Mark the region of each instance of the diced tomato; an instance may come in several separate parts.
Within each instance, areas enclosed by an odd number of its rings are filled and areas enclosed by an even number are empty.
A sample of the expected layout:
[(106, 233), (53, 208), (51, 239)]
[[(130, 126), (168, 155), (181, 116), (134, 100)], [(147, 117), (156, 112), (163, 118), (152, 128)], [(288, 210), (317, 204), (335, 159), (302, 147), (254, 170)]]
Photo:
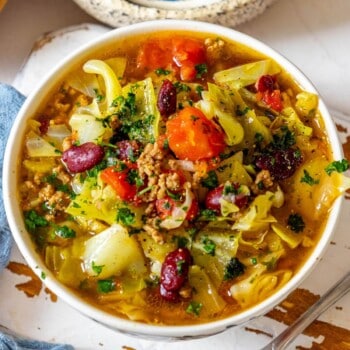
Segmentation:
[(137, 189), (136, 185), (128, 183), (128, 169), (118, 170), (114, 167), (110, 167), (105, 169), (101, 173), (101, 180), (110, 185), (115, 191), (120, 198), (127, 201), (131, 201), (135, 199), (137, 193)]
[(194, 39), (175, 37), (171, 39), (166, 38), (156, 39), (152, 39), (144, 42), (139, 51), (137, 59), (137, 67), (140, 69), (144, 69), (155, 70), (159, 68), (167, 69), (171, 69), (180, 74), (180, 78), (185, 81), (189, 81), (194, 80), (197, 76), (196, 66), (207, 63), (205, 46), (201, 42)]
[(195, 199), (193, 199), (192, 202), (192, 204), (189, 209), (187, 213), (186, 218), (188, 221), (192, 221), (193, 220), (198, 216), (199, 210), (199, 205), (197, 200)]
[(217, 156), (222, 152), (223, 152), (226, 146), (224, 139), (224, 133), (215, 123), (208, 119), (206, 117), (201, 110), (193, 107), (187, 107), (182, 110), (173, 118), (167, 121), (166, 126), (166, 133), (169, 143), (169, 147), (179, 159), (195, 161), (199, 160), (212, 158)]
[[(165, 219), (171, 216), (174, 208), (178, 205), (180, 207), (181, 203), (167, 196), (161, 199), (157, 199), (155, 205), (156, 203), (156, 210), (158, 214), (161, 219)], [(197, 199), (193, 199), (190, 207), (187, 212), (186, 219), (190, 221), (196, 218), (199, 212), (199, 207)]]
[(262, 99), (266, 104), (267, 105), (273, 109), (279, 112), (282, 110), (283, 106), (280, 90), (276, 89), (271, 92), (269, 91), (268, 90), (263, 93), (262, 98)]
[(171, 216), (172, 211), (176, 204), (175, 200), (169, 197), (165, 197), (161, 199), (157, 199), (155, 205), (156, 203), (156, 209), (158, 214), (161, 219), (164, 219), (170, 216)]
[(152, 39), (143, 43), (138, 53), (137, 60), (137, 67), (142, 69), (146, 68), (150, 70), (154, 70), (160, 68), (169, 68), (172, 63), (172, 53), (170, 49), (171, 45), (171, 39)]
[(185, 81), (190, 81), (196, 78), (197, 73), (196, 66), (202, 64), (206, 64), (206, 53), (204, 45), (200, 42), (194, 39), (174, 38), (172, 43), (173, 45), (173, 59), (175, 63), (180, 69), (180, 78)]

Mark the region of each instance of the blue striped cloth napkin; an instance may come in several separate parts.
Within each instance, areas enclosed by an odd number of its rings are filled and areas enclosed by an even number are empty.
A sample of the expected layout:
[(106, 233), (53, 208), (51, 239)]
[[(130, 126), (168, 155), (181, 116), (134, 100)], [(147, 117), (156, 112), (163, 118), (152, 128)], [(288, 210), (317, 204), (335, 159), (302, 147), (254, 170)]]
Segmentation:
[[(16, 116), (25, 99), (25, 97), (12, 87), (8, 85), (0, 83), (0, 151), (1, 167), (0, 171), (1, 183), (2, 185), (2, 177), (3, 161), (4, 152), (9, 132)], [(71, 345), (55, 344), (29, 339), (23, 338), (6, 331), (0, 331), (0, 350), (71, 350), (75, 349)], [(13, 241), (8, 225), (5, 212), (4, 211), (2, 186), (0, 188), (0, 274), (6, 266), (9, 260)], [(0, 323), (1, 321), (1, 310), (0, 312)]]

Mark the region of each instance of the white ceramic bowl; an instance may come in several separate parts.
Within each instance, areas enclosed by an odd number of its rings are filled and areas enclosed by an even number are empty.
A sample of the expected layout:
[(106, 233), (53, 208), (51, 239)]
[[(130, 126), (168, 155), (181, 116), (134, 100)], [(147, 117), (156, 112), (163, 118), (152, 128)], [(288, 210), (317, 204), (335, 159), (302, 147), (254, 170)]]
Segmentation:
[[(17, 195), (18, 162), (26, 125), (26, 120), (32, 116), (45, 99), (48, 94), (71, 68), (75, 64), (82, 62), (95, 51), (112, 44), (116, 39), (130, 37), (136, 34), (156, 32), (160, 30), (187, 30), (201, 32), (213, 33), (248, 46), (272, 58), (291, 74), (304, 90), (317, 93), (315, 88), (305, 76), (293, 64), (269, 47), (259, 41), (239, 32), (217, 25), (192, 21), (163, 20), (136, 24), (111, 31), (78, 50), (64, 60), (52, 71), (45, 78), (28, 98), (17, 116), (10, 135), (5, 153), (3, 183), (4, 202), (9, 224), (18, 247), (31, 268), (40, 276), (44, 272), (46, 276), (44, 283), (63, 300), (87, 316), (111, 328), (135, 335), (151, 338), (168, 338), (185, 339), (205, 336), (221, 332), (228, 328), (242, 323), (267, 312), (284, 299), (290, 292), (296, 288), (315, 266), (329, 244), (340, 210), (342, 199), (338, 198), (332, 208), (322, 236), (308, 259), (292, 279), (276, 293), (260, 303), (236, 315), (209, 323), (198, 325), (174, 326), (160, 326), (144, 324), (127, 320), (113, 316), (96, 308), (80, 299), (69, 289), (60, 283), (46, 267), (36, 251), (31, 239), (25, 228)], [(320, 97), (319, 105), (335, 159), (342, 159), (342, 152), (335, 126), (327, 109)]]

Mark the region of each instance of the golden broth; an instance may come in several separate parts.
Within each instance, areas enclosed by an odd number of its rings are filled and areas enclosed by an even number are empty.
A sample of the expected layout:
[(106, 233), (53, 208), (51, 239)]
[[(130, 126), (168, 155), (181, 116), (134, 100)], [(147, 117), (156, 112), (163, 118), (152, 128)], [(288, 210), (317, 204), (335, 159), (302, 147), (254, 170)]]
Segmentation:
[(315, 95), (303, 92), (288, 74), (266, 57), (242, 45), (209, 35), (178, 31), (128, 38), (89, 57), (89, 68), (75, 67), (28, 125), (28, 131), (24, 141), (19, 186), (20, 198), (26, 224), (46, 264), (59, 280), (88, 302), (115, 315), (152, 324), (191, 324), (208, 322), (240, 312), (265, 299), (290, 280), (309, 255), (323, 230), (331, 204), (338, 194), (334, 177), (328, 176), (323, 170), (331, 161), (329, 142), (323, 130)]

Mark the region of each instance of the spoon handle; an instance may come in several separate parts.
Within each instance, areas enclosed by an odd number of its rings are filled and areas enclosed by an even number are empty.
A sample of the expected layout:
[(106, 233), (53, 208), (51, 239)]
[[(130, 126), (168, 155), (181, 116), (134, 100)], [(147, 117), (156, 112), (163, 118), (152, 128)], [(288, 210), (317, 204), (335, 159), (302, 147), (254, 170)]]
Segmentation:
[(327, 291), (321, 298), (296, 320), (293, 324), (288, 327), (280, 334), (268, 344), (261, 350), (281, 350), (286, 349), (297, 336), (322, 313), (330, 307), (350, 290), (350, 271), (344, 276), (329, 289)]

